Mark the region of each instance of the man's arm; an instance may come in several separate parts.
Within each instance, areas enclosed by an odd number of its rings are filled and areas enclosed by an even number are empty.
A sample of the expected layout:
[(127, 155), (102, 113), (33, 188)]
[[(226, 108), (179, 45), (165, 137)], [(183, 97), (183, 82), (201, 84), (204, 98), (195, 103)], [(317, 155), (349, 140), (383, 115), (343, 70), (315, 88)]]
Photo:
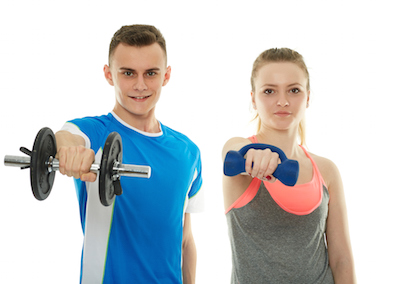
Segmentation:
[(183, 240), (182, 244), (183, 264), (182, 264), (183, 282), (185, 284), (195, 284), (196, 265), (197, 257), (197, 253), (195, 244), (191, 228), (191, 221), (189, 213), (185, 213), (185, 218), (183, 230)]
[(78, 135), (75, 135), (67, 131), (60, 131), (55, 134), (57, 146), (57, 157), (59, 161), (59, 169), (60, 173), (68, 176), (72, 176), (83, 181), (88, 181), (92, 182), (96, 180), (96, 174), (89, 172), (91, 166), (94, 161), (94, 151), (90, 149), (85, 148), (85, 142), (84, 138)]

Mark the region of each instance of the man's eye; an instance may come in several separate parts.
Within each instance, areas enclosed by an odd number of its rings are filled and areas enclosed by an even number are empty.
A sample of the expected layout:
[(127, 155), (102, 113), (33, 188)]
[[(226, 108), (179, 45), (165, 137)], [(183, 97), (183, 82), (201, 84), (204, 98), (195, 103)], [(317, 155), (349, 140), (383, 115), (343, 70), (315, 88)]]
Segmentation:
[(129, 71), (126, 71), (125, 70), (124, 75), (129, 76), (133, 76), (133, 72)]
[(151, 77), (156, 75), (156, 72), (150, 71), (151, 72), (147, 72), (147, 76)]

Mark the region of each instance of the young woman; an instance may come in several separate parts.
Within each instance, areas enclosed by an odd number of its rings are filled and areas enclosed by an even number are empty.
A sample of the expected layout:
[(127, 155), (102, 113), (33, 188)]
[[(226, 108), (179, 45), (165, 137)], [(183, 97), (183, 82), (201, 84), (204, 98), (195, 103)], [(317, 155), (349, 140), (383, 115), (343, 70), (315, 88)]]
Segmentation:
[(258, 128), (257, 134), (249, 138), (232, 138), (223, 146), (223, 160), (229, 150), (237, 151), (247, 145), (254, 143), (269, 144), (281, 148), (288, 158), (298, 161), (300, 168), (297, 183), (294, 187), (285, 186), (272, 175), (280, 162), (278, 154), (268, 149), (260, 150), (250, 148), (245, 155), (247, 175), (240, 174), (232, 177), (224, 176), (223, 180), (224, 200), (232, 250), (232, 283), (356, 283), (355, 274), (347, 220), (345, 200), (340, 174), (335, 165), (329, 160), (307, 152), (303, 146), (305, 141), (304, 130), (304, 118), (306, 109), (309, 104), (310, 92), (309, 73), (301, 55), (293, 50), (283, 48), (266, 50), (255, 60), (251, 78), (252, 91), (251, 96), (253, 107), (257, 112)]

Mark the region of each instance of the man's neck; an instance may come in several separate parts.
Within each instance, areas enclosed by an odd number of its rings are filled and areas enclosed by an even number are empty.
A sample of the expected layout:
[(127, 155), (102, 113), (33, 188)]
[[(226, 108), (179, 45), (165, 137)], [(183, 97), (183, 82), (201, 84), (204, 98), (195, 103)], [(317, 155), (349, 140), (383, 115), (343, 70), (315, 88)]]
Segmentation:
[(127, 124), (141, 131), (149, 133), (158, 133), (162, 130), (160, 130), (160, 126), (158, 121), (155, 117), (154, 110), (151, 112), (145, 115), (136, 115), (132, 113), (129, 112), (121, 107), (119, 107), (115, 106), (113, 110), (114, 113)]

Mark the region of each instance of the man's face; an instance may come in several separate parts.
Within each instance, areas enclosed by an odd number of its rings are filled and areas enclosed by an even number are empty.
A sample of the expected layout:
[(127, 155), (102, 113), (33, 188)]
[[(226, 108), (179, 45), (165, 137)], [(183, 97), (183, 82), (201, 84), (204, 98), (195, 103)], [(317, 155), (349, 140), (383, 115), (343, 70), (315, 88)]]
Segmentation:
[(154, 118), (155, 105), (159, 99), (162, 87), (168, 83), (170, 76), (171, 68), (166, 66), (166, 61), (164, 52), (157, 43), (148, 46), (138, 47), (126, 45), (121, 43), (116, 48), (110, 62), (110, 66), (105, 65), (104, 70), (105, 76), (110, 85), (115, 86), (116, 102), (115, 110), (119, 113), (117, 113), (122, 119), (127, 120), (138, 118), (144, 119), (149, 118)]

